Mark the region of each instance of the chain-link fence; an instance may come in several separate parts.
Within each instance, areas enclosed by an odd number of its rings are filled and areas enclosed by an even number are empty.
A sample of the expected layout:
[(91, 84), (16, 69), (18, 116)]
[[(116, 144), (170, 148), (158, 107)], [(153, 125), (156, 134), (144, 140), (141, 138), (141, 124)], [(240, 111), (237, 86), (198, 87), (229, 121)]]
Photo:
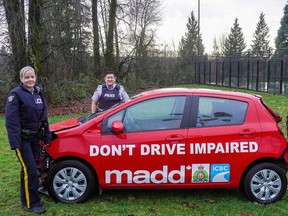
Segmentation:
[(279, 94), (288, 95), (288, 60), (287, 56), (277, 57), (274, 55), (269, 57), (251, 55), (251, 53), (247, 53), (246, 55), (232, 54), (228, 56), (197, 56), (195, 62), (195, 77), (196, 83), (203, 84), (217, 85), (222, 86), (260, 91)]

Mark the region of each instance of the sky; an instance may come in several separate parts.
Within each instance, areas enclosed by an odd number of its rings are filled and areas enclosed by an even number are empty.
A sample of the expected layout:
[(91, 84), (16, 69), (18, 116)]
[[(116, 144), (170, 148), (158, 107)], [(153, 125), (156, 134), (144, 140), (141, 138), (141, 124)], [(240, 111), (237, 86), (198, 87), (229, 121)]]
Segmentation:
[[(275, 39), (277, 35), (277, 32), (280, 27), (280, 21), (284, 14), (284, 7), (288, 1), (286, 0), (200, 0), (200, 32), (202, 36), (205, 52), (209, 54), (213, 51), (213, 40), (216, 36), (217, 41), (222, 34), (228, 35), (237, 17), (239, 25), (242, 29), (247, 47), (245, 48), (250, 48), (253, 39), (253, 35), (256, 29), (256, 26), (260, 19), (260, 14), (262, 11), (265, 15), (265, 20), (269, 28), (269, 38), (271, 47), (275, 48)], [(163, 0), (162, 11), (163, 18), (162, 25), (157, 32), (158, 40), (160, 43), (167, 44), (171, 47), (177, 47), (182, 36), (184, 36), (187, 30), (186, 25), (190, 16), (192, 11), (193, 11), (195, 17), (198, 21), (198, 0)]]

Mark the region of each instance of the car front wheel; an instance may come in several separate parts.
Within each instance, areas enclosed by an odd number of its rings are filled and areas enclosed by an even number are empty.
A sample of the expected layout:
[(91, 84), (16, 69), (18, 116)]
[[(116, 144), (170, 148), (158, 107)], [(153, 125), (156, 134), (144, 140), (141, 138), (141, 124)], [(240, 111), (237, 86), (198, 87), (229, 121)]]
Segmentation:
[(80, 203), (85, 201), (94, 190), (95, 186), (95, 181), (93, 174), (89, 168), (84, 164), (79, 161), (73, 160), (63, 161), (58, 163), (53, 166), (48, 175), (47, 183), (49, 192), (53, 199), (65, 203)]
[(275, 202), (281, 199), (284, 195), (286, 191), (287, 187), (287, 182), (286, 175), (285, 171), (278, 166), (274, 164), (270, 163), (263, 163), (257, 165), (250, 169), (245, 177), (244, 182), (244, 192), (247, 197), (251, 200), (263, 204), (267, 204)]

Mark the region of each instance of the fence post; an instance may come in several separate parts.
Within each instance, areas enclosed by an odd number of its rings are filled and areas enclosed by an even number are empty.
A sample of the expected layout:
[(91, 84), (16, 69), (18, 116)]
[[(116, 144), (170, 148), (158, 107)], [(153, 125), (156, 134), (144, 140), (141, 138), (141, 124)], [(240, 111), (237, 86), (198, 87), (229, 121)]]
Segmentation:
[(218, 60), (216, 55), (216, 60), (215, 64), (216, 68), (215, 73), (216, 71), (216, 82), (215, 82), (217, 87), (218, 83)]
[(237, 88), (239, 88), (240, 76), (239, 78), (240, 74), (240, 63), (238, 60), (237, 69)]
[(245, 88), (249, 89), (249, 84), (250, 78), (249, 80), (250, 70), (250, 53), (248, 50), (248, 54), (247, 69), (247, 87)]
[(203, 83), (206, 84), (206, 63), (204, 58), (203, 61), (203, 79), (204, 79)]
[(280, 79), (280, 94), (282, 94), (282, 90), (283, 80), (283, 69), (284, 61), (285, 60), (281, 59), (281, 64)]
[(271, 60), (268, 60), (268, 64), (267, 79), (267, 92), (269, 92), (270, 82), (270, 78), (271, 64)]
[(258, 91), (258, 87), (259, 77), (259, 60), (257, 60), (257, 64), (256, 73), (256, 91)]
[(231, 52), (230, 54), (230, 58), (229, 71), (229, 87), (231, 87), (231, 78), (232, 70), (232, 66), (231, 63), (232, 65), (232, 61)]
[[(196, 56), (195, 54), (195, 81), (196, 83), (200, 83), (200, 68), (199, 64), (200, 64), (199, 60), (199, 56)], [(197, 79), (198, 76), (198, 81)]]
[(222, 65), (222, 74), (221, 72), (222, 76), (221, 78), (222, 82), (222, 85), (220, 86), (223, 86), (224, 80), (224, 70), (225, 72), (224, 67), (225, 65), (223, 60)]
[(212, 64), (210, 60), (209, 65), (209, 72), (210, 70), (209, 77), (209, 84), (211, 84), (212, 70)]

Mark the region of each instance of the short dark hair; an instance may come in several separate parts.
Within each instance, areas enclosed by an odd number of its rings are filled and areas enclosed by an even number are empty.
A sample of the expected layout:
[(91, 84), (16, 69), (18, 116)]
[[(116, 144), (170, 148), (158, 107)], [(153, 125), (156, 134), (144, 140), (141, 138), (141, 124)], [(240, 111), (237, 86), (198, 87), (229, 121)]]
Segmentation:
[(116, 77), (115, 73), (112, 71), (106, 71), (105, 75), (104, 73), (104, 78), (109, 74), (113, 74), (114, 77)]

